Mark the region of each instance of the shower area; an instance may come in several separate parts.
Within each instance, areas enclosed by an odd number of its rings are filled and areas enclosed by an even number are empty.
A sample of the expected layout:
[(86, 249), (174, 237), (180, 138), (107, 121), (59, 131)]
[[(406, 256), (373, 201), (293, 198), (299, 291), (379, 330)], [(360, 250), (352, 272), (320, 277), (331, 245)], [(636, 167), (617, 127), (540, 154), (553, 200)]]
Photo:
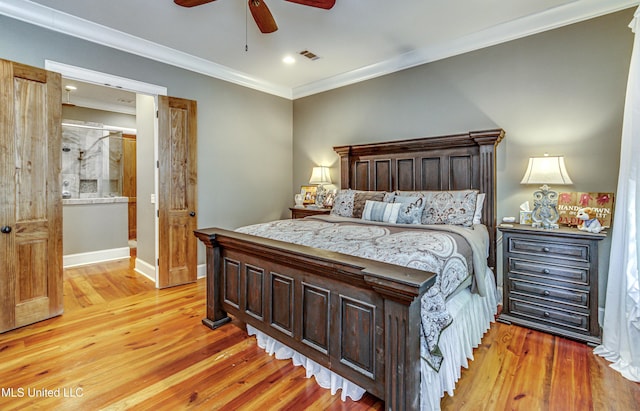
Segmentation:
[(87, 122), (64, 120), (62, 128), (62, 195), (64, 199), (114, 198), (122, 196), (123, 172), (123, 141), (122, 132), (104, 129), (102, 124)]
[(63, 214), (63, 263), (65, 267), (115, 259), (128, 258), (130, 254), (129, 223), (129, 198), (123, 194), (123, 183), (126, 178), (127, 169), (124, 163), (128, 162), (122, 132), (106, 129), (101, 123), (72, 120), (63, 120), (62, 129), (62, 171), (61, 175)]

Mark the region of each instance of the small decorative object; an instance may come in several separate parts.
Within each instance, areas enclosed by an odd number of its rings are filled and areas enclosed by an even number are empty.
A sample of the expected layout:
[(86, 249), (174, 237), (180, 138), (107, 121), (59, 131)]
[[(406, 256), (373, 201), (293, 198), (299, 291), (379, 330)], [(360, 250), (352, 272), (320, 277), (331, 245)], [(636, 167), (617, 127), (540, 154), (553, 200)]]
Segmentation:
[(317, 188), (316, 186), (301, 186), (301, 193), (303, 200), (303, 205), (306, 205), (315, 204), (316, 200)]
[(329, 167), (320, 166), (318, 167), (313, 167), (312, 174), (308, 184), (316, 184), (317, 188), (315, 202), (316, 206), (323, 207), (326, 191), (322, 185), (331, 184), (331, 181)]
[(533, 221), (532, 220), (532, 212), (530, 208), (529, 201), (525, 201), (525, 202), (521, 204), (519, 208), (520, 210), (519, 215), (520, 213), (520, 224), (525, 225), (532, 225)]
[(589, 207), (585, 207), (587, 208), (582, 208), (577, 211), (576, 217), (580, 222), (577, 227), (579, 230), (597, 234), (607, 227), (602, 226), (597, 217), (597, 211)]
[[(586, 220), (596, 218), (603, 229), (611, 227), (613, 216), (613, 210), (614, 204), (613, 193), (593, 193), (571, 192), (565, 192), (558, 195), (558, 211), (560, 214), (559, 224), (579, 227), (583, 225), (585, 220), (586, 214), (592, 216)], [(580, 217), (578, 214), (583, 209), (583, 213)]]
[(591, 208), (602, 227), (611, 227), (614, 207), (614, 193), (580, 192), (560, 192), (558, 202), (558, 209), (560, 216), (558, 223), (563, 225), (574, 226), (580, 225), (582, 221), (577, 215), (579, 210), (585, 208)]
[(519, 220), (520, 224), (525, 225), (532, 225), (533, 222), (532, 217), (532, 211), (520, 211), (520, 216)]
[(296, 208), (297, 207), (303, 207), (304, 200), (304, 196), (300, 193), (296, 194), (295, 194), (294, 198)]
[(558, 156), (550, 157), (546, 153), (544, 157), (533, 157), (529, 158), (529, 163), (521, 184), (543, 184), (538, 191), (534, 191), (534, 207), (532, 211), (532, 226), (536, 228), (555, 229), (559, 227), (557, 223), (559, 216), (557, 208), (558, 193), (550, 189), (547, 184), (573, 184), (566, 169), (563, 156)]
[(327, 191), (323, 204), (324, 209), (325, 208), (332, 208), (334, 203), (336, 194), (336, 190), (330, 190), (332, 191)]

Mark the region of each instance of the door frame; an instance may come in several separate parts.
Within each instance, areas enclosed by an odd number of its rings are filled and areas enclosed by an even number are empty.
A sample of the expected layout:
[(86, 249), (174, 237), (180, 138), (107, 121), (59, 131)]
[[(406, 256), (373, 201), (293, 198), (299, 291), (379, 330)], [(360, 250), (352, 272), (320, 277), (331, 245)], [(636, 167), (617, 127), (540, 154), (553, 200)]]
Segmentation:
[[(121, 89), (133, 92), (139, 94), (145, 94), (153, 97), (156, 113), (158, 109), (158, 95), (167, 95), (167, 88), (163, 86), (143, 82), (71, 65), (50, 60), (45, 60), (45, 69), (51, 71), (58, 72), (65, 78), (91, 83), (103, 86)], [(159, 225), (158, 218), (154, 218), (155, 223), (154, 232), (155, 242), (154, 246), (155, 256), (152, 266), (148, 261), (149, 268), (153, 267), (153, 273), (144, 271), (150, 271), (136, 265), (136, 271), (152, 279), (158, 288), (158, 265), (159, 245)], [(156, 165), (159, 158), (159, 135), (158, 118), (154, 115), (154, 161)], [(154, 169), (154, 193), (157, 195), (159, 187), (159, 171), (156, 166)], [(159, 209), (158, 202), (154, 200), (154, 213), (158, 216)]]

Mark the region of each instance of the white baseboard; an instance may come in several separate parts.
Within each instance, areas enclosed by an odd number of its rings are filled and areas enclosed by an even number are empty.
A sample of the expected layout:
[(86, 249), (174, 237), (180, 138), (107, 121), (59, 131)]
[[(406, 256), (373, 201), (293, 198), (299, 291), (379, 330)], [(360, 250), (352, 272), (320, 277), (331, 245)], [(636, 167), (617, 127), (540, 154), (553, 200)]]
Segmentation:
[[(135, 266), (134, 270), (138, 273), (148, 278), (155, 283), (157, 281), (155, 267), (140, 259), (136, 259)], [(199, 264), (197, 267), (197, 277), (198, 279), (206, 277), (206, 264)]]
[(156, 284), (156, 267), (138, 258), (136, 258), (135, 262), (135, 266), (134, 270), (138, 273), (148, 278)]
[(111, 249), (101, 250), (85, 253), (71, 254), (63, 256), (63, 264), (64, 268), (72, 267), (103, 262), (130, 258), (130, 247), (122, 247)]

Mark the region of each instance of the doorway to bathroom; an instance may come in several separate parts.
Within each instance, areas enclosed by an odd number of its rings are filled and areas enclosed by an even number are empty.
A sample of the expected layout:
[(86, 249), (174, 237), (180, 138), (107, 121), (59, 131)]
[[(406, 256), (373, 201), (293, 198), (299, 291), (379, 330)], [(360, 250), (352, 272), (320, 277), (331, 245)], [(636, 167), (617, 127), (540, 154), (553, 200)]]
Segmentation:
[(65, 93), (62, 110), (62, 142), (61, 165), (63, 208), (63, 250), (65, 267), (128, 257), (137, 252), (136, 179), (136, 122), (135, 93), (105, 87), (62, 77), (62, 85)]
[[(101, 163), (96, 162), (89, 169), (84, 165), (79, 168), (78, 183), (67, 180), (68, 184), (77, 184), (77, 199), (64, 199), (67, 204), (63, 206), (63, 258), (65, 266), (79, 265), (130, 257), (133, 251), (136, 271), (157, 283), (157, 205), (155, 200), (157, 173), (156, 168), (158, 129), (156, 114), (158, 95), (166, 95), (166, 88), (47, 60), (44, 66), (49, 70), (61, 73), (63, 77), (63, 118), (72, 117), (73, 122), (82, 122), (86, 129), (94, 126), (101, 134), (86, 141), (84, 147), (69, 147), (71, 158), (81, 157), (83, 162), (88, 163), (91, 156), (101, 159)], [(81, 148), (86, 152), (78, 156)], [(137, 201), (143, 197), (148, 201)], [(84, 233), (82, 227), (88, 228)]]

